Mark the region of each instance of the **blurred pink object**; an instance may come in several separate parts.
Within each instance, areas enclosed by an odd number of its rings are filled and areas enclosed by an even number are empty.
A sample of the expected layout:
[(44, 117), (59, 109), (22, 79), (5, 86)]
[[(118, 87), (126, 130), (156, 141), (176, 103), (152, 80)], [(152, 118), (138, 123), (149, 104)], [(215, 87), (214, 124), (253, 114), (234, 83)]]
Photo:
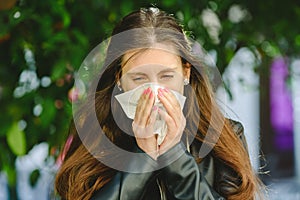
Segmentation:
[(74, 87), (70, 89), (68, 93), (68, 98), (71, 103), (73, 103), (73, 102), (78, 100), (79, 94), (78, 88), (77, 90), (75, 87)]
[(71, 144), (73, 140), (73, 135), (70, 135), (67, 140), (66, 142), (63, 150), (58, 157), (56, 161), (57, 166), (61, 166), (62, 163), (68, 150), (69, 150)]

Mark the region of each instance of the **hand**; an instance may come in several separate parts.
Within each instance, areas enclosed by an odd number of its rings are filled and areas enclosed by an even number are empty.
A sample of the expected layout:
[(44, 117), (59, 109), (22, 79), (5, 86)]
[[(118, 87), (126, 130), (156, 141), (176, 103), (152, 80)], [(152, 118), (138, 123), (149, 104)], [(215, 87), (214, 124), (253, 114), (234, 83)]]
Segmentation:
[(158, 152), (156, 135), (154, 135), (154, 125), (156, 118), (157, 114), (157, 110), (158, 110), (156, 106), (153, 107), (154, 102), (155, 100), (154, 95), (151, 89), (152, 88), (147, 88), (143, 93), (140, 98), (138, 102), (134, 119), (132, 126), (134, 134), (135, 135), (138, 146), (150, 156), (154, 159), (156, 160), (158, 156)]
[(162, 143), (158, 148), (158, 152), (160, 156), (162, 154), (164, 153), (175, 145), (180, 142), (183, 132), (184, 129), (186, 125), (186, 120), (184, 116), (180, 105), (173, 93), (171, 92), (167, 89), (163, 89), (159, 88), (158, 91), (158, 97), (160, 101), (163, 105), (166, 110), (166, 111), (159, 109), (158, 110), (159, 115), (164, 119), (167, 125), (167, 132), (163, 142)]

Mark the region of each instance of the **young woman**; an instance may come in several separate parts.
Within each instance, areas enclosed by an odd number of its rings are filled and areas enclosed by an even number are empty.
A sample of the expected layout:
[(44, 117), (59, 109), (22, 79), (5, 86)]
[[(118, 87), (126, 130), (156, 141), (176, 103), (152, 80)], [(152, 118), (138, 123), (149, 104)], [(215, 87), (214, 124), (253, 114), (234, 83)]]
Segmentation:
[[(70, 128), (70, 134), (73, 138), (56, 178), (56, 190), (63, 199), (131, 199), (232, 199), (236, 200), (253, 199), (260, 197), (260, 182), (251, 166), (243, 133), (243, 128), (240, 123), (224, 118), (217, 105), (202, 62), (194, 55), (190, 44), (182, 28), (173, 17), (156, 8), (138, 10), (128, 15), (115, 27), (108, 47), (103, 69), (96, 82), (96, 91), (90, 91), (92, 99), (80, 109)], [(121, 107), (115, 96), (122, 94), (128, 94), (149, 83), (139, 97), (132, 120)], [(155, 133), (157, 118), (166, 127), (162, 141)], [(115, 149), (122, 149), (127, 152), (142, 155), (124, 157), (120, 150)], [(178, 96), (186, 96), (183, 109), (181, 105)], [(91, 110), (95, 110), (97, 120), (93, 119)], [(159, 89), (152, 87), (152, 83), (159, 85)], [(112, 148), (108, 143), (114, 144), (117, 148)]]

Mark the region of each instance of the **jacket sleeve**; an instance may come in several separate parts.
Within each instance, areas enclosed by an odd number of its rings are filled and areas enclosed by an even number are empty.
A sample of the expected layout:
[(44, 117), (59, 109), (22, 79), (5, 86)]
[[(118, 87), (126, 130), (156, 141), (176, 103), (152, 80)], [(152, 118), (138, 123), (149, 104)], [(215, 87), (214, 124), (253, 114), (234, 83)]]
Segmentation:
[[(167, 188), (166, 188), (172, 197), (172, 199), (189, 200), (220, 200), (224, 199), (209, 185), (205, 178), (200, 172), (197, 164), (193, 156), (185, 150), (185, 147), (182, 142), (179, 143), (167, 152), (159, 157), (157, 162), (160, 164), (167, 165), (162, 170), (160, 174), (160, 178), (165, 184)], [(165, 163), (169, 162), (170, 164)]]
[[(112, 180), (101, 188), (92, 196), (91, 200), (136, 200), (141, 199), (147, 188), (149, 183), (151, 183), (153, 179), (157, 178), (158, 171), (153, 170), (151, 169), (156, 169), (157, 163), (151, 158), (147, 155), (141, 152), (140, 156), (130, 161), (129, 165), (127, 169), (128, 172), (122, 172), (120, 171), (116, 173)], [(140, 173), (132, 172), (137, 165)]]

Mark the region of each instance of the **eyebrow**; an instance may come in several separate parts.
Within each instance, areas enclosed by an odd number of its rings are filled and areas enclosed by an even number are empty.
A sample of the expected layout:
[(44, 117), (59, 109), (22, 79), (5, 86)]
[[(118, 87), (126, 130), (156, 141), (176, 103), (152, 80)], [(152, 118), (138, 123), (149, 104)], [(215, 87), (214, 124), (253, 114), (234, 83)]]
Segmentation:
[[(159, 74), (167, 72), (173, 72), (179, 67), (177, 66), (175, 67), (162, 70), (157, 74)], [(134, 75), (146, 75), (146, 73), (140, 72), (127, 72), (126, 74), (131, 76)]]
[(177, 65), (176, 67), (165, 69), (160, 71), (159, 73), (170, 72), (174, 72), (178, 67)]
[(145, 73), (139, 72), (128, 72), (125, 74), (131, 76), (138, 75), (147, 75)]

